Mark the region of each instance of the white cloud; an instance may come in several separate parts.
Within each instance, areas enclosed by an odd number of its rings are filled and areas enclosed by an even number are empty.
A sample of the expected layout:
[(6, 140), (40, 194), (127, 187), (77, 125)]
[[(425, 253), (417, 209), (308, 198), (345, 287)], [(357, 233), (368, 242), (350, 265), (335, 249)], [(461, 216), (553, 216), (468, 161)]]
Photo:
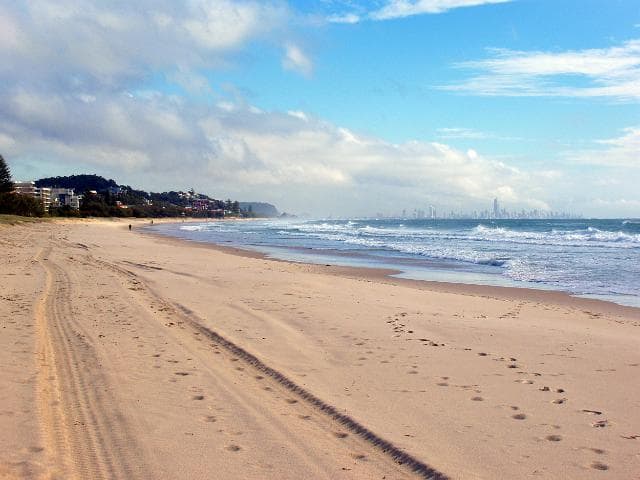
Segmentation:
[(310, 119), (309, 118), (304, 112), (300, 111), (287, 111), (287, 113), (291, 116), (298, 118), (304, 121), (308, 121)]
[(182, 22), (182, 26), (199, 44), (208, 49), (216, 50), (233, 48), (241, 44), (248, 39), (271, 28), (280, 21), (284, 13), (282, 9), (266, 3), (254, 2), (241, 3), (227, 0), (197, 0), (191, 2), (190, 15)]
[(285, 56), (282, 62), (284, 68), (300, 73), (308, 77), (313, 71), (313, 64), (309, 58), (299, 46), (290, 43), (285, 46)]
[(0, 6), (0, 51), (14, 49), (18, 47), (20, 43), (20, 36), (16, 20), (6, 11)]
[(507, 3), (515, 0), (388, 0), (380, 7), (380, 2), (364, 2), (364, 4), (356, 4), (348, 2), (349, 5), (354, 11), (329, 15), (326, 19), (329, 23), (355, 24), (365, 20), (371, 20), (378, 21), (395, 19), (424, 14), (441, 14), (453, 9), (491, 4)]
[[(495, 49), (489, 51), (494, 55), (488, 59), (459, 63), (457, 67), (477, 71), (476, 75), (460, 83), (443, 87), (444, 89), (480, 95), (499, 96), (549, 96), (572, 97), (607, 97), (623, 100), (639, 101), (640, 97), (640, 39), (628, 41), (619, 46), (609, 48), (559, 52), (530, 52)], [(587, 80), (587, 85), (578, 85), (576, 80)]]
[(178, 67), (178, 69), (172, 73), (168, 75), (168, 79), (174, 83), (183, 87), (187, 91), (193, 93), (204, 93), (212, 91), (208, 81), (208, 80), (205, 76), (184, 67)]
[[(285, 3), (280, 0), (263, 1), (241, 0), (192, 0), (185, 2), (175, 2), (171, 0), (141, 0), (133, 2), (82, 0), (25, 0), (20, 2), (7, 3), (0, 8), (0, 81), (46, 84), (52, 88), (69, 89), (84, 84), (105, 88), (117, 88), (121, 83), (137, 79), (144, 79), (150, 72), (180, 70), (177, 74), (219, 67), (229, 61), (230, 55), (254, 39), (269, 35), (281, 38), (291, 15)], [(23, 72), (29, 72), (28, 78), (24, 78)]]
[(601, 148), (584, 149), (565, 153), (564, 157), (574, 163), (589, 165), (598, 165), (612, 167), (620, 167), (625, 168), (640, 169), (640, 126), (624, 128), (622, 135), (615, 138), (600, 140), (596, 142)]
[(438, 137), (444, 139), (485, 139), (489, 137), (489, 135), (483, 132), (468, 128), (460, 127), (443, 127), (436, 130)]
[(328, 22), (332, 23), (353, 24), (360, 22), (361, 18), (359, 15), (352, 13), (345, 13), (347, 14), (336, 15), (332, 15), (327, 18)]
[(370, 13), (370, 17), (376, 20), (384, 20), (405, 17), (422, 14), (439, 14), (455, 8), (468, 7), (490, 4), (506, 3), (512, 0), (389, 0), (387, 4), (380, 9)]

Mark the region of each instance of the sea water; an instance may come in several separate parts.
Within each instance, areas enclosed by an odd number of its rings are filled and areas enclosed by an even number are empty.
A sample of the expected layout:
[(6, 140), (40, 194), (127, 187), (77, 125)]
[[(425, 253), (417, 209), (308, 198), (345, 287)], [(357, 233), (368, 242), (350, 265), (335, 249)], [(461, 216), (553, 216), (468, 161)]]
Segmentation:
[(559, 290), (576, 295), (603, 299), (626, 305), (640, 306), (640, 221), (628, 220), (436, 220), (411, 219), (353, 219), (349, 220), (267, 220), (164, 224), (151, 227), (157, 232), (190, 240), (227, 245), (262, 252), (272, 257), (286, 260), (316, 263), (393, 269), (399, 272), (396, 276), (413, 279)]

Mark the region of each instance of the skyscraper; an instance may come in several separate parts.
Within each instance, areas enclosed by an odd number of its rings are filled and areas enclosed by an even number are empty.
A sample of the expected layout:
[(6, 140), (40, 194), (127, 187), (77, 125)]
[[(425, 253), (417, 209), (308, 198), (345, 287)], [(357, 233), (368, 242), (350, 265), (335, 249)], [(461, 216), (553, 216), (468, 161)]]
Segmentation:
[(498, 200), (497, 198), (494, 198), (493, 203), (493, 215), (495, 219), (500, 218), (500, 214)]

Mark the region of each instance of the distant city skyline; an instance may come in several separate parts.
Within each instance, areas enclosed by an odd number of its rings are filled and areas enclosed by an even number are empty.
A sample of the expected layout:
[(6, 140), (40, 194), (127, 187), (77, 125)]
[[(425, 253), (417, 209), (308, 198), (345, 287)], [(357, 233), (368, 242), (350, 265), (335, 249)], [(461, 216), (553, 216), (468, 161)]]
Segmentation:
[(0, 3), (0, 149), (17, 180), (93, 172), (145, 190), (194, 189), (215, 197), (268, 202), (287, 212), (360, 216), (417, 207), (430, 217), (432, 205), (441, 217), (446, 212), (482, 212), (496, 197), (513, 212), (574, 211), (590, 217), (640, 217), (640, 9), (636, 0), (536, 0), (375, 0), (312, 0), (303, 2), (291, 0), (142, 0), (124, 3), (113, 0), (28, 0)]
[(439, 214), (437, 209), (434, 205), (430, 205), (424, 209), (416, 207), (412, 210), (403, 209), (401, 213), (386, 214), (379, 212), (373, 217), (379, 218), (432, 219), (474, 219), (483, 220), (506, 219), (578, 219), (583, 218), (583, 214), (576, 212), (552, 211), (535, 209), (529, 210), (510, 210), (507, 208), (500, 208), (500, 203), (497, 196), (489, 207), (467, 211), (460, 211), (446, 210)]

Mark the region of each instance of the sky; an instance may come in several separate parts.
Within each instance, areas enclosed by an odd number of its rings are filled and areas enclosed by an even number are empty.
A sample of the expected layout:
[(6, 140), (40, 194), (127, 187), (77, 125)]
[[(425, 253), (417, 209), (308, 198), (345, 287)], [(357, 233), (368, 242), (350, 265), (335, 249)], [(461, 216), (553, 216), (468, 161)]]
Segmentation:
[(594, 217), (640, 217), (640, 3), (636, 0), (277, 0), (254, 1), (216, 0), (0, 0), (0, 150), (17, 180), (92, 172), (144, 190), (195, 190), (217, 198), (272, 202), (282, 211), (323, 216), (389, 215), (432, 205), (440, 212), (490, 209), (494, 196), (508, 209), (564, 210)]

